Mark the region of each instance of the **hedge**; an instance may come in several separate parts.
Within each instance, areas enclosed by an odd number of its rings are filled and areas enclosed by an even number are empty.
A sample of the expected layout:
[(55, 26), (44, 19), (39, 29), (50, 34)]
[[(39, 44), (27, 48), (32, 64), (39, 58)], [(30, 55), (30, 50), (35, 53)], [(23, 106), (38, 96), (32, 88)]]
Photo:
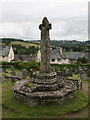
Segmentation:
[[(2, 67), (5, 68), (10, 67), (10, 65), (12, 65), (17, 69), (24, 69), (22, 68), (29, 70), (27, 69), (35, 68), (37, 70), (41, 69), (40, 68), (40, 63), (38, 63), (34, 61), (30, 62), (2, 62)], [(82, 66), (89, 67), (90, 69), (90, 64), (79, 64), (73, 63), (71, 64), (51, 64), (52, 67), (77, 67)]]
[(31, 62), (2, 62), (2, 68), (7, 68), (11, 66), (11, 65), (15, 67), (13, 68), (20, 69), (24, 69), (22, 68), (29, 70), (27, 69), (35, 68), (37, 70), (41, 69), (40, 68), (40, 66), (37, 62), (33, 61)]

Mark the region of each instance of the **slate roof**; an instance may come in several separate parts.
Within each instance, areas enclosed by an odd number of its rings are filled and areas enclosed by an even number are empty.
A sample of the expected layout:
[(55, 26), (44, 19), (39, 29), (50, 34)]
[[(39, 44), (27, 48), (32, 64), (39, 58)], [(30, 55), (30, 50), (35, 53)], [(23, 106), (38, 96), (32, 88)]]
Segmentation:
[(90, 51), (89, 53), (81, 52), (70, 52), (69, 55), (69, 59), (72, 60), (76, 60), (80, 57), (86, 57), (89, 61), (90, 59)]
[(22, 60), (26, 62), (32, 62), (32, 60), (35, 60), (35, 56), (33, 54), (32, 56), (30, 55), (14, 55), (14, 61), (16, 61), (20, 60), (20, 56), (21, 56)]
[(1, 47), (0, 45), (0, 56), (8, 56), (10, 48), (11, 47), (7, 46)]
[(63, 59), (61, 58), (65, 59), (69, 58), (67, 54), (63, 51), (61, 54), (60, 49), (56, 48), (57, 49), (50, 49), (50, 58), (53, 59), (59, 59), (57, 58)]

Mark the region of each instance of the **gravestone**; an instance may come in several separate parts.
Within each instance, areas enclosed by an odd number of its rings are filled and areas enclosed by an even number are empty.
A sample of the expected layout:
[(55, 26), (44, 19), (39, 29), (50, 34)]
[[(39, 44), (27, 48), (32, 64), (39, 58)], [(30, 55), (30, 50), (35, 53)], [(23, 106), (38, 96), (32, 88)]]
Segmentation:
[(55, 70), (56, 74), (58, 72), (58, 68), (56, 66)]
[(78, 74), (78, 70), (76, 68), (75, 73), (76, 74)]
[(26, 79), (27, 77), (27, 71), (24, 69), (22, 69), (22, 79)]
[(4, 75), (5, 80), (6, 79), (9, 79), (11, 77)]
[(58, 66), (58, 71), (59, 73), (60, 69)]
[(88, 70), (85, 66), (84, 70), (87, 71)]
[(62, 73), (59, 71), (58, 73), (57, 71), (57, 76), (61, 77)]
[(90, 77), (90, 68), (88, 68), (87, 73), (88, 77)]
[(17, 72), (17, 76), (19, 77), (22, 77), (22, 72)]
[(11, 75), (14, 76), (16, 75), (16, 72), (15, 71), (11, 71)]
[(75, 72), (76, 69), (74, 68), (73, 67), (72, 72)]
[(51, 72), (54, 71), (52, 67), (51, 69)]
[(73, 74), (71, 69), (69, 69), (68, 74), (68, 76), (72, 76)]
[(0, 77), (0, 85), (2, 82), (3, 77), (1, 75)]
[(80, 74), (83, 74), (83, 69), (80, 69)]
[(5, 67), (3, 70), (3, 72), (8, 73), (8, 72)]
[(10, 72), (12, 76), (16, 76), (16, 73), (14, 68), (11, 64), (11, 72)]
[(11, 71), (15, 71), (14, 67), (11, 65)]
[(16, 80), (15, 76), (12, 76), (11, 79), (11, 83), (15, 83), (16, 81)]
[(82, 74), (81, 77), (81, 79), (85, 81), (86, 79), (87, 81), (87, 74)]
[(3, 71), (6, 72), (6, 68), (4, 68)]
[(66, 77), (66, 70), (64, 68), (61, 72), (62, 77)]
[(0, 64), (0, 83), (1, 83), (3, 78), (2, 75), (2, 66)]
[(65, 70), (68, 68), (64, 67)]
[(70, 72), (71, 71), (71, 67), (69, 67)]

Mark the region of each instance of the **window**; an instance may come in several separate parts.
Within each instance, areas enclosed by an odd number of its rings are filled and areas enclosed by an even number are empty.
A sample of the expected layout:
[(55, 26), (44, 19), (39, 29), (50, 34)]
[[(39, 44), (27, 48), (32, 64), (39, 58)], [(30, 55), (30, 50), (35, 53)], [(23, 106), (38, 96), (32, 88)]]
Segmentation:
[(59, 59), (58, 57), (58, 61), (61, 61), (60, 57)]
[(56, 61), (54, 60), (56, 59), (52, 59), (52, 62)]
[(12, 59), (12, 54), (11, 57)]

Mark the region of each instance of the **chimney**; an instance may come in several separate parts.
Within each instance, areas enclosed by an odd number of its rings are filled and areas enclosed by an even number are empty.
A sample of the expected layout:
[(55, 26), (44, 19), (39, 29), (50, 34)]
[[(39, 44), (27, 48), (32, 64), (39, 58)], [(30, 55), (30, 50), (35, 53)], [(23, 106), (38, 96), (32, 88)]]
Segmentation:
[(62, 49), (63, 51), (62, 47), (59, 47), (61, 53), (62, 55)]

